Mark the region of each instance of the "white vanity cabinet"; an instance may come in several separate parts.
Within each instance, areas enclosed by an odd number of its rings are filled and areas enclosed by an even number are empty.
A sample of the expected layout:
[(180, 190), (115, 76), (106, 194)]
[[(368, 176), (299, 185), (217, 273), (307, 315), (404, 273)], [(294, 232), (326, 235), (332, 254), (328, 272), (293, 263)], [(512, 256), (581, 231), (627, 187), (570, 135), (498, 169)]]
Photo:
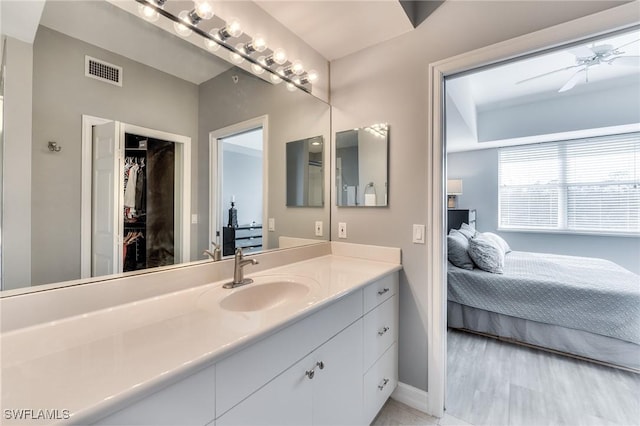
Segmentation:
[(101, 419), (97, 424), (165, 425), (169, 424), (222, 426), (235, 425), (369, 425), (397, 384), (398, 288), (398, 273), (394, 272), (348, 295), (320, 310), (220, 360), (197, 373), (140, 400), (119, 411)]
[(362, 423), (362, 320), (360, 319), (307, 356), (216, 420), (216, 426), (247, 425), (357, 425)]

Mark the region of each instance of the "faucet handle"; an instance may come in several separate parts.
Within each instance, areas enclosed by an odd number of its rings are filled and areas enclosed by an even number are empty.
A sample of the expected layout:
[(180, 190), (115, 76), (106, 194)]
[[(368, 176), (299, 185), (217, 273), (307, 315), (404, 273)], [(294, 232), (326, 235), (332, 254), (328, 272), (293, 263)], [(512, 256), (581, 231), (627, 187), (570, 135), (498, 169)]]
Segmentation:
[(235, 251), (235, 256), (241, 259), (243, 258), (243, 255), (242, 248), (238, 247)]

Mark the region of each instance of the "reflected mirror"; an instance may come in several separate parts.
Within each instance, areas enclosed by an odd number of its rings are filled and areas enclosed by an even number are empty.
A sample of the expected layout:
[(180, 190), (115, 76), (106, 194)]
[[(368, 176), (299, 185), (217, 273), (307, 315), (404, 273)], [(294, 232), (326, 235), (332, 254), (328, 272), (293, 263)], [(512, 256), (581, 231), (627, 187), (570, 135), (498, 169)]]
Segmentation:
[(324, 146), (324, 141), (322, 135), (311, 138), (286, 143), (286, 168), (287, 190), (287, 206), (296, 207), (321, 207), (324, 205), (323, 182), (324, 170), (323, 166)]
[[(256, 240), (252, 250), (266, 250), (327, 239), (314, 235), (317, 220), (329, 228), (329, 208), (301, 209), (287, 207), (285, 159), (286, 142), (318, 136), (326, 141), (330, 134), (330, 106), (312, 95), (246, 71), (250, 66), (236, 66), (207, 50), (198, 33), (183, 38), (122, 8), (128, 1), (47, 1), (32, 45), (6, 35), (7, 70), (5, 107), (2, 246), (2, 291), (82, 279), (86, 281), (127, 271), (150, 271), (152, 267), (204, 260), (203, 250), (213, 250), (213, 241), (221, 246), (233, 196), (239, 227), (249, 224)], [(232, 137), (259, 130), (256, 144), (247, 147)], [(323, 183), (322, 197), (328, 197), (329, 178), (326, 172), (315, 178)], [(10, 108), (24, 102), (32, 102), (30, 109)], [(325, 165), (329, 153), (323, 150), (318, 161)], [(179, 8), (185, 4), (169, 1), (165, 7)], [(275, 224), (273, 231), (261, 225), (269, 220)]]
[(388, 196), (388, 142), (389, 126), (383, 123), (336, 133), (336, 202), (338, 206), (363, 207), (387, 206)]

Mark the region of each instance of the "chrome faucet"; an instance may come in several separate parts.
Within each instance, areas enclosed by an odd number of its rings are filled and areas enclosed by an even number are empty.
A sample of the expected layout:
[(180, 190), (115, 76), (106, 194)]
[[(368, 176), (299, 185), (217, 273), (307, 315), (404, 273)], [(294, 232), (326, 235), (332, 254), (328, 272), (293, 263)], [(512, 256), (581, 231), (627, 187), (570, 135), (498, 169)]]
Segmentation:
[(253, 282), (253, 280), (248, 278), (245, 280), (244, 275), (243, 267), (250, 264), (255, 265), (259, 263), (256, 259), (244, 259), (243, 253), (241, 248), (237, 248), (235, 252), (234, 261), (235, 259), (234, 273), (234, 277), (232, 282), (227, 283), (223, 285), (223, 288), (233, 288), (244, 285), (249, 284)]

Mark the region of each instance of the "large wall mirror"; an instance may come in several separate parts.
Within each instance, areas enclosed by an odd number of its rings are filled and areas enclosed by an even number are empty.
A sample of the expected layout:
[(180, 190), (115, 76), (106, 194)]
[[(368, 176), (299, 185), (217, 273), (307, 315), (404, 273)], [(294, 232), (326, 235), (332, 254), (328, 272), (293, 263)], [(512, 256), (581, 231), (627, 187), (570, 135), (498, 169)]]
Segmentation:
[(336, 202), (337, 206), (365, 207), (388, 206), (388, 148), (389, 126), (385, 122), (360, 128), (337, 132), (335, 152), (336, 160)]
[[(107, 1), (46, 1), (33, 45), (6, 36), (7, 76), (20, 76), (19, 82), (7, 77), (7, 87), (32, 85), (32, 108), (20, 116), (13, 110), (13, 129), (21, 125), (32, 141), (17, 152), (18, 141), (8, 132), (4, 133), (5, 156), (2, 237), (2, 290), (35, 289), (40, 285), (81, 280), (91, 281), (127, 271), (149, 271), (156, 267), (204, 260), (203, 250), (212, 248), (212, 242), (222, 244), (230, 213), (234, 209), (235, 244), (240, 245), (245, 233), (251, 241), (248, 252), (290, 247), (291, 241), (310, 243), (329, 239), (316, 234), (316, 221), (329, 230), (329, 208), (321, 203), (311, 210), (287, 207), (286, 142), (319, 136), (323, 142), (331, 139), (329, 105), (304, 91), (271, 82), (268, 77), (255, 75), (194, 44)], [(12, 211), (7, 199), (20, 194), (32, 201), (19, 212)], [(87, 75), (85, 65), (91, 66), (108, 79), (118, 70), (120, 80), (108, 82)], [(329, 179), (326, 167), (316, 179), (322, 182), (321, 199), (328, 199)], [(5, 105), (21, 103), (10, 97), (17, 91), (5, 90)], [(329, 150), (322, 150), (318, 161), (327, 165)], [(13, 174), (10, 169), (20, 164), (20, 175)]]

